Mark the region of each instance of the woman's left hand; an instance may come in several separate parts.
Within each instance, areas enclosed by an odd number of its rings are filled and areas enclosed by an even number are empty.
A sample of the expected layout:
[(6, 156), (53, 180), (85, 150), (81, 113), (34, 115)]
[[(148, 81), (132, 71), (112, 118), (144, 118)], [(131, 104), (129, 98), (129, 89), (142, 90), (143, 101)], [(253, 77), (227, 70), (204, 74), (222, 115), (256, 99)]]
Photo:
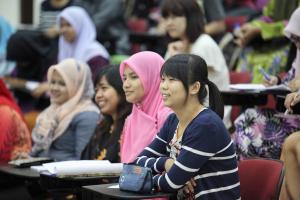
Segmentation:
[(23, 159), (27, 159), (31, 157), (30, 156), (27, 152), (20, 152), (16, 153), (12, 153), (15, 154), (12, 159), (13, 160)]
[(293, 92), (295, 93), (291, 93), (286, 96), (284, 104), (287, 109), (291, 112), (292, 112), (292, 108), (291, 107), (300, 102), (300, 94), (297, 92)]
[(45, 36), (50, 39), (56, 38), (59, 34), (59, 28), (57, 26), (53, 26), (49, 28), (44, 32), (44, 34)]
[(194, 186), (195, 188), (197, 184), (196, 183), (193, 177), (191, 180), (186, 183), (183, 189), (186, 194), (189, 194), (194, 193)]
[(43, 82), (45, 83), (42, 83), (35, 89), (31, 92), (31, 95), (36, 98), (39, 98), (47, 92), (49, 88), (49, 86), (47, 82)]
[(6, 76), (8, 77), (3, 77), (3, 81), (4, 80), (7, 85), (8, 83), (9, 88), (12, 89), (18, 89), (25, 88), (26, 80), (18, 78), (12, 77), (10, 77)]
[(247, 23), (242, 26), (238, 35), (237, 36), (237, 40), (236, 38), (235, 43), (239, 46), (243, 48), (249, 44), (253, 39), (261, 34), (261, 29), (258, 27), (253, 26), (252, 24)]
[(166, 160), (165, 165), (165, 171), (168, 172), (169, 172), (169, 171), (173, 165), (174, 164), (174, 160), (172, 158), (168, 158), (170, 159)]
[(168, 44), (168, 51), (171, 57), (172, 56), (176, 55), (178, 54), (187, 52), (187, 42), (180, 40), (178, 41), (172, 42)]

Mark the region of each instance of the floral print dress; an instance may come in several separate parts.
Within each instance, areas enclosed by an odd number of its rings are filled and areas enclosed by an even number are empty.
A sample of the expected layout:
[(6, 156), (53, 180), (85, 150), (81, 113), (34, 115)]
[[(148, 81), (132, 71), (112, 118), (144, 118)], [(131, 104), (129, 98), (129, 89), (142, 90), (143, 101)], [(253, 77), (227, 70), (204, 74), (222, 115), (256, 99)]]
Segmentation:
[(282, 145), (286, 137), (292, 133), (296, 131), (300, 130), (300, 116), (294, 115), (275, 115), (279, 113), (275, 110), (269, 109), (265, 109), (261, 110), (257, 109), (248, 109), (236, 119), (234, 123), (236, 130), (233, 136), (233, 139), (235, 143), (237, 152), (239, 159), (254, 157), (260, 157), (278, 159), (280, 156)]

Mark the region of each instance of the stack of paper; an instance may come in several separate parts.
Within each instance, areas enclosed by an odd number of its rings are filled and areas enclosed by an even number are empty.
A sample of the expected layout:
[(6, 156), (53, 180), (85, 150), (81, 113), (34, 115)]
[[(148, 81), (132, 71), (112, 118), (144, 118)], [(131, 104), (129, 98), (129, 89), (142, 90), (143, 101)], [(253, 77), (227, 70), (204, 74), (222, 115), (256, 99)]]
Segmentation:
[(261, 84), (231, 84), (230, 87), (230, 89), (241, 90), (283, 90), (290, 91), (290, 88), (287, 86), (283, 84), (279, 85), (277, 85), (266, 87), (265, 85)]
[(32, 169), (39, 172), (40, 173), (46, 172), (52, 175), (59, 176), (78, 176), (105, 175), (120, 175), (123, 168), (123, 164), (121, 163), (110, 163), (109, 161), (105, 160), (104, 161), (98, 160), (80, 160), (76, 161), (66, 161), (58, 162), (46, 163), (40, 166), (32, 166), (31, 169)]

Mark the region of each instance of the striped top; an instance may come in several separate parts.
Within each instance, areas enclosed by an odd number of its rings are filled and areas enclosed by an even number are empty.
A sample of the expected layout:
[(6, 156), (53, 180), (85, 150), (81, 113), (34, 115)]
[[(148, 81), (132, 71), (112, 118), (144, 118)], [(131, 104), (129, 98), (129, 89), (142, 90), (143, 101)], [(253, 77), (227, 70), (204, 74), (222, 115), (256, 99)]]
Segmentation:
[[(195, 199), (203, 199), (226, 200), (240, 199), (240, 187), (236, 157), (234, 146), (222, 121), (211, 109), (205, 109), (196, 116), (190, 123), (185, 130), (183, 135), (180, 141), (176, 142), (173, 137), (179, 122), (175, 114), (171, 114), (155, 139), (139, 156), (136, 161), (137, 165), (150, 167), (155, 175), (153, 178), (155, 187), (159, 187), (164, 192), (174, 192), (185, 186), (183, 185), (193, 177), (197, 185), (194, 189)], [(171, 148), (173, 148), (175, 142), (177, 151), (176, 160), (168, 173), (163, 173), (165, 161), (170, 157)]]
[(65, 5), (61, 7), (57, 7), (53, 5), (52, 5), (51, 1), (47, 0), (41, 3), (40, 13), (39, 20), (39, 30), (44, 31), (48, 31), (46, 30), (56, 25), (56, 19), (59, 13), (63, 10), (69, 6), (73, 5), (73, 0), (69, 0)]
[(45, 11), (41, 10), (40, 13), (39, 29), (42, 31), (46, 31), (47, 29), (52, 27), (56, 25), (56, 19), (58, 15), (61, 11)]

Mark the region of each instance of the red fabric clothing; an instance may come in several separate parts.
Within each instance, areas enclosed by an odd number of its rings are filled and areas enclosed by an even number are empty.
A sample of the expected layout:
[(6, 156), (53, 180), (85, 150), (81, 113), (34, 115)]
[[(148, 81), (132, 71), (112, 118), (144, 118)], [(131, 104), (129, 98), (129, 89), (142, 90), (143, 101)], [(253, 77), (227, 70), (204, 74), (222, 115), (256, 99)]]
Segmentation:
[(0, 138), (0, 161), (7, 161), (12, 160), (18, 158), (21, 154), (25, 153), (29, 153), (31, 149), (31, 137), (25, 122), (22, 116), (21, 110), (15, 102), (12, 96), (6, 87), (3, 81), (0, 78)]
[(26, 154), (30, 152), (31, 148), (31, 139), (30, 134), (26, 125), (17, 112), (5, 105), (0, 105), (0, 114), (1, 112), (0, 119), (0, 161), (6, 161), (13, 160), (17, 158), (22, 154)]
[(22, 115), (21, 109), (19, 107), (16, 103), (13, 97), (10, 92), (7, 88), (5, 84), (1, 78), (0, 80), (0, 105), (6, 105), (12, 108), (21, 115)]

